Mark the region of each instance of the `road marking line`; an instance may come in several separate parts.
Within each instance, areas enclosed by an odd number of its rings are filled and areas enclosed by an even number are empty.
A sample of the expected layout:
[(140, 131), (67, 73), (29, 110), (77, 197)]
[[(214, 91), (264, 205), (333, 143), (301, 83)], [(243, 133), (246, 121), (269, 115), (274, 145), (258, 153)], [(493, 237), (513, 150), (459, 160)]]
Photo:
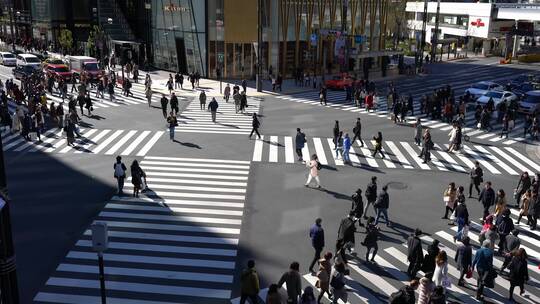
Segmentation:
[(92, 153), (96, 154), (100, 152), (113, 141), (125, 131), (123, 130), (117, 130), (110, 136), (96, 147), (92, 150)]
[(150, 131), (143, 131), (124, 151), (119, 154), (124, 156), (126, 155), (130, 155), (135, 148), (152, 132)]
[(492, 154), (487, 150), (481, 146), (477, 145), (474, 145), (474, 146), (477, 150), (481, 152), (485, 155), (495, 163), (509, 173), (509, 174), (514, 175), (519, 175), (519, 173), (514, 170)]
[(137, 156), (144, 156), (153, 146), (159, 139), (164, 133), (164, 131), (157, 131), (154, 135), (143, 147), (137, 154)]
[(406, 142), (400, 142), (400, 143), (404, 148), (413, 160), (418, 164), (421, 169), (426, 170), (430, 170), (431, 168), (426, 164), (422, 162), (422, 159), (417, 156), (417, 154), (411, 146)]
[(292, 137), (288, 136), (286, 136), (284, 137), (285, 149), (285, 159), (286, 163), (294, 163), (295, 158), (294, 155), (293, 142)]
[(401, 152), (395, 144), (391, 141), (387, 141), (386, 143), (390, 149), (397, 158), (398, 160), (405, 169), (411, 169), (413, 168), (410, 164), (406, 158)]
[(107, 151), (106, 150), (105, 155), (111, 155), (113, 154), (122, 146), (134, 135), (138, 132), (135, 130), (131, 130), (124, 136), (114, 145)]
[(262, 135), (260, 139), (255, 139), (255, 143), (252, 161), (257, 162), (261, 162), (262, 160), (262, 156), (264, 140), (264, 135)]
[(268, 143), (269, 147), (269, 162), (278, 162), (278, 144), (279, 146), (278, 136), (270, 136), (270, 142)]

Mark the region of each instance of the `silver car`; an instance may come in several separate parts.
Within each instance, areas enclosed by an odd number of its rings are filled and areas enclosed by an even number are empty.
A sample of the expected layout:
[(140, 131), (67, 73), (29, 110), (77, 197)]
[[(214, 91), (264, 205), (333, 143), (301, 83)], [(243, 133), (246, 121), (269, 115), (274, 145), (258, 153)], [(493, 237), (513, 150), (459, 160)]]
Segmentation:
[(536, 110), (536, 112), (540, 112), (540, 90), (536, 90), (525, 93), (523, 100), (520, 102), (519, 106), (518, 111), (527, 114), (533, 114)]

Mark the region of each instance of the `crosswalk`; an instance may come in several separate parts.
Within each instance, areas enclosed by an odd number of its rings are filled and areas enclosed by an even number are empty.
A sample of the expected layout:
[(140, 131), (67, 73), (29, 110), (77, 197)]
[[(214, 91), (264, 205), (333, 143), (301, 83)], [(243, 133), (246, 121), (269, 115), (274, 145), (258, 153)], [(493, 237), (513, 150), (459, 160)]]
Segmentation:
[[(449, 145), (443, 144), (436, 144), (431, 154), (431, 162), (426, 164), (418, 156), (421, 150), (416, 144), (406, 141), (383, 141), (383, 150), (385, 157), (381, 159), (380, 155), (372, 156), (374, 149), (373, 142), (364, 139), (365, 147), (360, 147), (360, 141), (356, 140), (350, 151), (351, 165), (355, 167), (401, 169), (414, 169), (440, 171), (469, 172), (470, 168), (474, 167), (474, 162), (478, 160), (485, 171), (495, 175), (507, 174), (512, 175), (518, 175), (525, 171), (532, 173), (540, 171), (540, 165), (526, 155), (519, 152), (513, 147), (482, 146), (477, 144), (465, 144), (463, 151), (452, 153), (445, 152)], [(257, 162), (282, 163), (293, 163), (297, 162), (294, 139), (290, 136), (274, 136), (264, 135), (261, 140), (257, 139), (254, 145), (252, 161)], [(336, 159), (333, 138), (324, 138), (314, 137), (307, 138), (307, 142), (302, 151), (304, 160), (309, 159), (310, 155), (317, 154), (320, 163), (324, 165), (345, 166), (341, 156)]]
[[(145, 105), (149, 105), (145, 94), (144, 81), (143, 77), (139, 83), (134, 83), (131, 91), (134, 95), (127, 97), (121, 94), (121, 88), (116, 88), (114, 97), (111, 101), (110, 95), (105, 92), (103, 98), (100, 96), (96, 96), (96, 88), (92, 88), (88, 86), (93, 103), (93, 109), (97, 109), (114, 108), (123, 106), (138, 105), (144, 104)], [(69, 98), (62, 100), (62, 99), (58, 92), (54, 92), (54, 94), (46, 93), (47, 97), (47, 104), (49, 105), (54, 102), (57, 107), (62, 101), (65, 113), (69, 111), (68, 104)], [(152, 96), (152, 104), (160, 107), (160, 100), (162, 95), (158, 93), (154, 93)], [(11, 113), (14, 112), (16, 105), (12, 100), (8, 100), (8, 108)], [(180, 102), (187, 102), (190, 98), (176, 94)], [(77, 96), (76, 92), (71, 93), (71, 86), (68, 86), (68, 96)], [(5, 74), (0, 74), (0, 77), (7, 79)], [(13, 80), (20, 86), (20, 80)]]
[[(109, 248), (104, 254), (107, 295), (107, 303), (151, 304), (188, 303), (213, 304), (226, 303), (230, 300), (249, 171), (249, 161), (162, 157), (147, 156), (139, 163), (146, 174), (149, 189), (138, 198), (124, 196), (111, 198), (93, 222), (107, 222), (109, 233)], [(62, 261), (34, 299), (35, 303), (100, 303), (97, 257), (92, 250), (91, 231), (87, 229)], [(131, 192), (132, 187), (129, 177), (125, 186), (127, 194)]]
[[(426, 127), (448, 131), (452, 128), (451, 124), (427, 118), (422, 115), (418, 115), (420, 112), (420, 99), (423, 95), (433, 93), (433, 90), (440, 88), (447, 83), (451, 85), (457, 97), (462, 95), (472, 82), (467, 76), (467, 73), (459, 73), (459, 77), (452, 79), (447, 82), (435, 81), (420, 81), (417, 79), (412, 80), (396, 81), (397, 92), (406, 96), (411, 93), (415, 101), (413, 106), (415, 115), (407, 115), (407, 124), (415, 123), (417, 118), (421, 118), (422, 122)], [(350, 102), (345, 101), (346, 95), (344, 91), (328, 91), (327, 96), (328, 105), (320, 105), (319, 98), (319, 94), (316, 90), (297, 94), (276, 96), (277, 99), (283, 101), (289, 101), (330, 108), (390, 119), (391, 113), (387, 107), (387, 100), (385, 94), (378, 94), (378, 106), (376, 110), (368, 112), (363, 108), (359, 108)], [(521, 119), (517, 120), (514, 128), (509, 134), (508, 139), (500, 137), (500, 132), (502, 128), (501, 124), (493, 124), (493, 131), (477, 130), (473, 110), (469, 109), (466, 113), (465, 122), (468, 127), (464, 128), (464, 133), (474, 138), (491, 142), (501, 142), (506, 145), (510, 145), (517, 142), (529, 142), (529, 140), (523, 136), (523, 128), (524, 124)], [(470, 73), (481, 75), (479, 77), (475, 77), (473, 81), (489, 80), (493, 80), (492, 71), (493, 67), (485, 66), (470, 71)], [(515, 70), (505, 70), (502, 72), (497, 72), (497, 81), (502, 81), (519, 75)]]
[[(229, 134), (240, 135), (247, 135), (251, 132), (252, 126), (252, 113), (259, 113), (261, 99), (252, 97), (248, 99), (248, 106), (245, 113), (236, 113), (235, 104), (230, 100), (228, 103), (218, 99), (219, 106), (217, 112), (216, 123), (212, 122), (211, 114), (207, 109), (201, 110), (199, 100), (192, 101), (183, 112), (179, 115), (178, 122), (179, 126), (176, 128), (176, 132), (193, 133)], [(209, 100), (205, 105), (208, 106)]]
[(41, 135), (41, 142), (37, 141), (27, 141), (18, 133), (13, 134), (8, 131), (3, 131), (2, 136), (3, 150), (7, 152), (12, 152), (16, 153), (27, 152), (55, 153), (62, 154), (71, 153), (78, 154), (82, 153), (91, 154), (118, 155), (128, 155), (145, 156), (165, 132), (161, 131), (118, 130), (104, 129), (80, 129), (81, 137), (75, 139), (75, 146), (68, 146), (64, 130), (54, 128), (47, 131)]
[[(379, 248), (374, 263), (364, 263), (365, 249), (360, 243), (364, 236), (362, 230), (356, 238), (356, 253), (348, 256), (347, 268), (350, 272), (345, 281), (348, 294), (348, 302), (337, 301), (341, 304), (380, 303), (387, 303), (390, 295), (409, 282), (406, 272), (408, 266), (406, 243), (398, 243), (383, 249)], [(494, 289), (487, 288), (484, 290), (485, 302), (475, 300), (476, 284), (476, 272), (471, 279), (465, 279), (465, 286), (458, 286), (457, 283), (461, 273), (457, 268), (454, 258), (460, 242), (454, 242), (454, 237), (457, 231), (457, 226), (448, 226), (449, 228), (421, 236), (423, 250), (426, 255), (427, 246), (436, 239), (440, 242), (439, 248), (447, 253), (448, 259), (448, 276), (451, 281), (451, 285), (447, 290), (447, 303), (495, 303), (499, 304), (510, 303), (508, 299), (508, 291), (510, 283), (505, 275), (496, 277)], [(515, 292), (514, 297), (518, 303), (540, 303), (540, 270), (538, 266), (540, 261), (540, 245), (538, 241), (540, 232), (531, 230), (523, 222), (515, 227), (520, 230), (521, 248), (525, 249), (529, 257), (528, 270), (530, 279), (525, 285), (525, 295), (519, 296), (519, 287)], [(468, 234), (473, 248), (473, 257), (480, 245), (478, 241), (481, 225), (473, 220)], [(317, 277), (310, 273), (305, 273), (303, 277), (302, 286), (311, 286), (314, 290), (318, 290), (316, 286)], [(495, 254), (493, 264), (496, 270), (500, 269), (505, 258)], [(263, 289), (259, 295), (260, 299), (264, 304), (267, 289)], [(517, 220), (518, 210), (512, 209), (511, 217), (514, 222)], [(381, 227), (381, 234), (394, 233), (394, 230), (386, 230)], [(330, 303), (327, 294), (322, 302)], [(420, 277), (425, 274), (421, 271), (416, 275)], [(237, 304), (239, 299), (235, 299), (230, 303)], [(415, 297), (418, 299), (418, 289)]]

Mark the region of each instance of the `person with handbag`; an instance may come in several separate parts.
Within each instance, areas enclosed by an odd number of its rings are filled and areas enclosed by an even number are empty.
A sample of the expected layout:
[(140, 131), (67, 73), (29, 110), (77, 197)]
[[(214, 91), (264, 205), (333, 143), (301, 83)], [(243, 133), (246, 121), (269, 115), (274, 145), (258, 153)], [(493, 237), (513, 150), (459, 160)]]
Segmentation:
[(442, 249), (437, 255), (435, 259), (435, 268), (433, 276), (433, 281), (436, 286), (442, 286), (446, 289), (451, 286), (450, 280), (448, 276), (448, 258), (446, 252)]
[(137, 160), (133, 160), (133, 161), (130, 167), (131, 173), (131, 181), (133, 185), (133, 197), (139, 198), (139, 191), (143, 189), (142, 188), (143, 183), (144, 173), (140, 167)]
[[(439, 240), (435, 239), (434, 239), (432, 243), (427, 247), (427, 254), (424, 256), (420, 270), (421, 270), (425, 273), (433, 273), (435, 269), (435, 261), (440, 251), (439, 244)], [(432, 278), (431, 276), (430, 279)]]
[(519, 230), (518, 229), (514, 229), (505, 239), (504, 251), (502, 255), (504, 256), (504, 261), (499, 271), (501, 275), (508, 266), (511, 261), (514, 254), (516, 250), (518, 250), (521, 244), (520, 245), (521, 242), (518, 236), (519, 232)]
[(443, 194), (443, 201), (445, 204), (445, 212), (442, 218), (440, 219), (448, 219), (448, 213), (452, 214), (455, 208), (455, 204), (456, 200), (457, 190), (454, 182), (451, 182), (445, 190)]
[(472, 262), (472, 248), (470, 244), (470, 237), (465, 237), (461, 239), (462, 244), (457, 248), (454, 259), (457, 265), (457, 268), (460, 272), (460, 276), (458, 280), (458, 286), (465, 286), (464, 278), (465, 274), (468, 278), (472, 277), (472, 272), (471, 268)]
[(477, 250), (472, 264), (472, 269), (476, 268), (477, 272), (477, 283), (476, 300), (483, 300), (483, 291), (485, 286), (491, 286), (491, 272), (493, 268), (493, 251), (491, 248), (491, 241), (485, 240), (482, 244), (481, 248)]

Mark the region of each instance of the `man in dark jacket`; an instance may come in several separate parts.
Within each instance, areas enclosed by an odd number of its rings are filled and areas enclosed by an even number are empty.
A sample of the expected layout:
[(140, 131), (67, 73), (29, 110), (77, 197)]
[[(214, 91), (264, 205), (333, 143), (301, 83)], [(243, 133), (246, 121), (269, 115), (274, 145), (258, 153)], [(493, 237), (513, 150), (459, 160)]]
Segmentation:
[(495, 203), (495, 193), (491, 186), (491, 183), (492, 182), (488, 181), (485, 183), (485, 187), (481, 192), (479, 196), (478, 201), (482, 203), (484, 209), (483, 210), (483, 214), (482, 221), (484, 221), (486, 217), (490, 214), (489, 208)]
[(258, 275), (255, 269), (255, 263), (253, 260), (249, 260), (247, 264), (247, 269), (243, 270), (241, 277), (241, 293), (240, 304), (244, 304), (249, 296), (252, 303), (258, 303), (258, 295), (260, 288)]
[(352, 143), (353, 145), (357, 138), (360, 142), (360, 147), (364, 147), (364, 143), (361, 137), (362, 124), (361, 123), (360, 117), (358, 117), (355, 125), (353, 128), (354, 137), (353, 138)]
[(322, 221), (322, 218), (317, 218), (315, 222), (310, 229), (309, 235), (311, 239), (313, 248), (315, 249), (315, 254), (313, 259), (309, 267), (309, 271), (313, 273), (314, 272), (313, 268), (315, 264), (321, 257), (321, 253), (323, 249), (325, 244), (324, 235), (324, 230), (321, 225)]
[(165, 94), (163, 94), (161, 100), (160, 99), (161, 107), (164, 118), (167, 118), (167, 108), (169, 101), (165, 96)]
[(208, 108), (210, 110), (211, 114), (212, 120), (215, 124), (216, 121), (216, 118), (217, 110), (219, 106), (218, 103), (215, 98), (212, 98), (212, 101), (209, 103)]
[(510, 213), (511, 213), (509, 209), (504, 209), (501, 216), (497, 218), (496, 222), (497, 230), (499, 236), (499, 240), (498, 249), (499, 254), (502, 254), (505, 249), (506, 242), (505, 241), (506, 237), (510, 234), (510, 232), (514, 230), (514, 224), (511, 218), (510, 217)]
[(297, 132), (295, 140), (295, 144), (296, 152), (298, 157), (298, 161), (303, 161), (303, 157), (302, 150), (303, 149), (306, 142), (306, 137), (304, 133), (303, 132), (302, 133), (300, 128), (297, 128)]
[(407, 273), (411, 279), (416, 277), (416, 275), (422, 264), (424, 255), (423, 254), (422, 245), (421, 241), (419, 237), (423, 232), (417, 228), (412, 236), (410, 236), (407, 242), (408, 253), (407, 258), (409, 262), (409, 267), (408, 265)]
[(377, 200), (374, 205), (375, 209), (377, 210), (377, 214), (375, 222), (375, 225), (377, 225), (382, 214), (383, 217), (384, 216), (386, 223), (387, 227), (391, 225), (388, 215), (389, 201), (389, 196), (387, 192), (388, 188), (386, 184), (382, 189), (382, 192), (379, 193)]
[[(337, 241), (348, 248), (350, 252), (354, 251), (355, 237), (354, 233), (356, 232), (355, 224), (354, 213), (350, 212), (349, 215), (341, 220), (340, 225), (338, 231)], [(336, 250), (336, 252), (340, 250)]]
[(510, 235), (506, 236), (505, 240), (504, 261), (499, 272), (502, 274), (510, 262), (512, 258), (512, 252), (520, 247), (520, 240), (518, 236), (519, 232), (519, 230), (517, 229), (513, 229)]
[(482, 181), (483, 177), (483, 171), (478, 161), (475, 162), (475, 167), (471, 169), (470, 174), (469, 194), (469, 198), (472, 198), (472, 194), (473, 184), (477, 191), (478, 195), (480, 195), (480, 191), (479, 186)]
[(173, 114), (176, 116), (179, 110), (179, 102), (177, 97), (174, 92), (173, 92), (170, 99), (170, 103), (171, 111), (175, 113)]
[(366, 191), (365, 189), (365, 194), (367, 201), (363, 214), (364, 219), (367, 219), (367, 213), (369, 206), (374, 204), (376, 200), (377, 196), (377, 178), (378, 177), (374, 176), (371, 178), (371, 182), (367, 185)]

